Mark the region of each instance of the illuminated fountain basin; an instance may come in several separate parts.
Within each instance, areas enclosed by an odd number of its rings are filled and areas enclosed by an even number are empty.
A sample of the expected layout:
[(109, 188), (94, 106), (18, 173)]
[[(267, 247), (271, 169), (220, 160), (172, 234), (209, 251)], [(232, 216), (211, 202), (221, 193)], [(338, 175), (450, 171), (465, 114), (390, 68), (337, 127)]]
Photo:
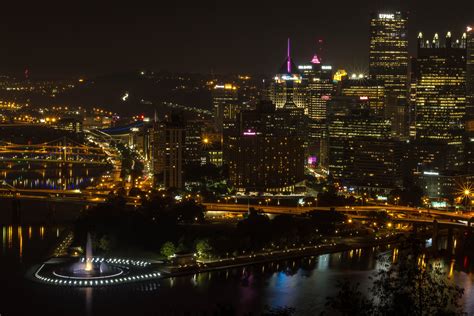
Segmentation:
[(85, 256), (78, 261), (71, 262), (69, 259), (54, 259), (41, 265), (35, 273), (34, 278), (38, 281), (49, 284), (72, 286), (100, 286), (120, 284), (132, 282), (148, 280), (160, 277), (160, 273), (153, 270), (150, 262), (136, 260), (116, 258), (104, 258), (92, 256), (92, 245), (90, 233), (87, 237)]
[(61, 278), (82, 280), (97, 279), (104, 279), (118, 276), (123, 274), (128, 270), (127, 268), (112, 264), (104, 258), (93, 258), (82, 258), (79, 262), (58, 267), (58, 269), (53, 271), (54, 275)]
[(124, 268), (117, 265), (112, 265), (103, 258), (94, 258), (92, 254), (92, 242), (90, 233), (88, 233), (86, 245), (85, 258), (83, 258), (77, 263), (63, 265), (58, 267), (58, 270), (53, 271), (54, 275), (61, 278), (74, 279), (80, 280), (99, 279), (114, 277), (124, 274)]
[(34, 274), (36, 281), (48, 284), (64, 286), (83, 287), (116, 285), (149, 280), (160, 278), (161, 274), (154, 269), (151, 263), (146, 261), (117, 258), (108, 258), (94, 257), (92, 258), (83, 258), (78, 262), (46, 262), (39, 267)]

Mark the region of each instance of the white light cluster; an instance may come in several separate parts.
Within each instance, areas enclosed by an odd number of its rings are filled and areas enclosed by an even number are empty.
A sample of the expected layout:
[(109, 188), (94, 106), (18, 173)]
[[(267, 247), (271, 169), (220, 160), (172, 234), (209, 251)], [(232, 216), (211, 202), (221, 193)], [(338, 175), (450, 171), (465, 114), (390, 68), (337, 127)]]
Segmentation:
[(393, 20), (395, 18), (394, 14), (379, 14), (379, 19), (388, 19)]
[[(39, 274), (46, 264), (44, 264), (35, 272), (35, 277), (45, 283), (64, 286), (102, 286), (111, 285), (134, 282), (137, 281), (157, 278), (162, 275), (158, 272), (152, 272), (134, 275), (127, 277), (116, 277), (106, 278), (99, 280), (89, 280), (85, 279), (71, 280), (66, 280), (59, 277), (45, 277)], [(86, 261), (98, 263), (103, 262), (127, 266), (127, 265), (141, 267), (146, 267), (152, 264), (150, 262), (120, 258), (110, 258), (108, 259), (97, 257), (89, 259), (81, 258), (80, 262), (86, 262)]]

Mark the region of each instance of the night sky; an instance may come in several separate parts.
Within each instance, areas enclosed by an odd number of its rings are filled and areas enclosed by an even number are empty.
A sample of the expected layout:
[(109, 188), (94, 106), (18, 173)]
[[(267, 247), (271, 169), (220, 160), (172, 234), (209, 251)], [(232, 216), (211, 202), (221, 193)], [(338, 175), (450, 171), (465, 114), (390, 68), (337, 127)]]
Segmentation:
[(287, 36), (291, 37), (293, 45), (292, 49), (297, 63), (309, 61), (316, 48), (316, 39), (325, 39), (324, 62), (353, 71), (367, 70), (369, 19), (370, 12), (382, 8), (400, 8), (409, 12), (409, 33), (413, 43), (419, 29), (427, 33), (452, 31), (456, 37), (474, 17), (474, 0), (429, 0), (389, 1), (357, 0), (269, 1), (265, 0), (243, 1), (169, 1), (177, 4), (166, 4), (161, 0), (157, 0), (153, 5), (130, 0), (125, 6), (117, 2), (104, 2), (97, 4), (78, 1), (63, 1), (61, 5), (29, 4), (20, 0), (18, 5), (3, 5), (0, 9), (0, 73), (20, 75), (27, 66), (33, 76), (82, 75), (92, 75), (140, 69), (165, 70), (179, 72), (252, 73), (273, 74), (285, 58)]

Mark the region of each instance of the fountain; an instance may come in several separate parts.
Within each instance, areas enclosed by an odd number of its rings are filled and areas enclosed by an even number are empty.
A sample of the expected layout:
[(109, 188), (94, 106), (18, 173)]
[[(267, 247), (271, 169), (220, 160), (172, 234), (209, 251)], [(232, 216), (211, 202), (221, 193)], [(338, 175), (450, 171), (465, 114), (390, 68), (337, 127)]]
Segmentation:
[(86, 260), (84, 270), (88, 272), (92, 271), (93, 269), (92, 258), (92, 246), (90, 233), (87, 233), (86, 252)]
[(113, 285), (152, 279), (160, 277), (160, 273), (150, 271), (151, 267), (149, 262), (128, 259), (108, 258), (94, 257), (92, 253), (92, 247), (91, 236), (88, 232), (86, 243), (85, 252), (85, 256), (79, 259), (79, 261), (74, 261), (70, 258), (51, 259), (50, 262), (46, 262), (35, 272), (34, 277), (39, 281), (50, 284), (76, 286), (96, 286)]
[(53, 272), (53, 274), (59, 277), (74, 279), (103, 279), (112, 276), (117, 276), (124, 273), (124, 269), (118, 266), (109, 265), (104, 259), (94, 258), (92, 254), (92, 242), (90, 232), (87, 236), (85, 251), (85, 257), (81, 258), (79, 262), (65, 264), (64, 266), (60, 266), (58, 270)]

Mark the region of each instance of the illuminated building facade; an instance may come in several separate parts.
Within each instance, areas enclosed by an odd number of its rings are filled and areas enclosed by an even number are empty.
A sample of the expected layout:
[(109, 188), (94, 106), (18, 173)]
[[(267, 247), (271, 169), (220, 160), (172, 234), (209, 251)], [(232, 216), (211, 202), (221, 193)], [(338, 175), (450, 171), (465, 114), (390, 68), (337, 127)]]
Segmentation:
[(277, 74), (270, 85), (269, 94), (269, 99), (275, 104), (277, 108), (296, 108), (303, 109), (307, 115), (307, 95), (306, 88), (301, 75), (292, 58), (290, 52), (290, 41), (288, 38), (288, 45), (287, 56), (284, 63), (280, 68)]
[(320, 164), (324, 164), (324, 151), (325, 145), (324, 141), (326, 112), (328, 102), (332, 97), (334, 91), (334, 87), (332, 70), (332, 66), (326, 65), (322, 65), (320, 57), (315, 54), (311, 61), (311, 64), (299, 65), (298, 68), (301, 74), (303, 82), (303, 86), (306, 87), (307, 105), (306, 115), (308, 120), (307, 155), (315, 160)]
[(417, 172), (416, 174), (417, 184), (422, 187), (426, 195), (431, 199), (438, 199), (441, 201), (445, 201), (449, 202), (453, 196), (459, 196), (460, 185), (463, 183), (473, 183), (474, 179), (474, 176), (470, 175), (461, 175), (446, 173), (442, 173), (435, 171), (425, 171), (423, 172)]
[(385, 93), (385, 87), (383, 83), (374, 79), (362, 78), (356, 78), (354, 79), (348, 79), (340, 81), (340, 95), (348, 97), (356, 97), (363, 101), (366, 101), (371, 111), (375, 115), (383, 115), (384, 111)]
[(466, 111), (469, 120), (474, 120), (474, 31), (473, 27), (467, 27), (466, 36), (467, 61), (466, 70), (466, 80), (467, 98)]
[(185, 133), (185, 128), (181, 117), (172, 114), (171, 118), (166, 121), (155, 123), (153, 134), (153, 169), (156, 184), (165, 188), (183, 188), (183, 167), (184, 155)]
[(229, 137), (229, 141), (225, 148), (227, 152), (225, 156), (229, 157), (229, 178), (233, 186), (241, 191), (275, 192), (294, 192), (296, 184), (304, 180), (304, 165), (305, 161), (304, 148), (304, 138), (298, 135), (298, 123), (289, 109), (278, 109), (270, 102), (263, 102), (258, 105), (256, 110), (242, 111), (239, 116), (237, 127)]
[(203, 151), (215, 143), (219, 143), (219, 147), (221, 141), (219, 136), (217, 141), (207, 136), (207, 131), (214, 131), (212, 120), (196, 119), (194, 120), (187, 120), (185, 128), (185, 148), (184, 159), (186, 165), (199, 165), (203, 164)]
[(451, 32), (447, 32), (445, 43), (440, 42), (438, 34), (434, 36), (433, 40), (424, 42), (422, 32), (418, 37), (418, 54), (413, 66), (413, 74), (416, 85), (416, 94), (415, 98), (416, 114), (415, 133), (417, 149), (420, 154), (418, 167), (419, 171), (428, 170), (444, 171), (445, 170), (460, 171), (465, 167), (463, 142), (465, 126), (466, 102), (466, 56), (465, 33), (460, 40), (452, 41)]
[(386, 89), (386, 95), (392, 95), (400, 105), (407, 105), (408, 64), (408, 45), (407, 22), (407, 16), (403, 13), (397, 11), (392, 13), (374, 13), (371, 18), (370, 25), (370, 31), (369, 72), (371, 77), (379, 81), (384, 82)]
[(215, 85), (212, 91), (212, 99), (214, 110), (215, 124), (218, 131), (222, 132), (223, 129), (226, 122), (231, 121), (235, 121), (236, 116), (239, 109), (238, 96), (238, 90), (236, 86), (232, 84), (226, 84), (222, 85)]
[(469, 174), (474, 174), (474, 29), (474, 25), (467, 27), (466, 34), (467, 61), (466, 72), (466, 88), (467, 92), (466, 117), (467, 118), (466, 123), (466, 159), (467, 169)]
[(328, 108), (327, 128), (329, 160), (329, 170), (335, 179), (339, 180), (345, 186), (352, 187), (356, 190), (365, 190), (386, 191), (396, 186), (399, 181), (399, 161), (397, 143), (391, 139), (390, 130), (390, 121), (381, 116), (374, 114), (370, 107), (368, 100), (363, 100), (359, 97), (336, 96), (330, 102)]
[(308, 65), (300, 65), (298, 68), (302, 75), (303, 81), (307, 91), (307, 98), (306, 105), (307, 109), (306, 113), (310, 119), (317, 120), (322, 120), (326, 119), (326, 114), (327, 102), (332, 98), (334, 87), (332, 70), (332, 66), (313, 63)]

